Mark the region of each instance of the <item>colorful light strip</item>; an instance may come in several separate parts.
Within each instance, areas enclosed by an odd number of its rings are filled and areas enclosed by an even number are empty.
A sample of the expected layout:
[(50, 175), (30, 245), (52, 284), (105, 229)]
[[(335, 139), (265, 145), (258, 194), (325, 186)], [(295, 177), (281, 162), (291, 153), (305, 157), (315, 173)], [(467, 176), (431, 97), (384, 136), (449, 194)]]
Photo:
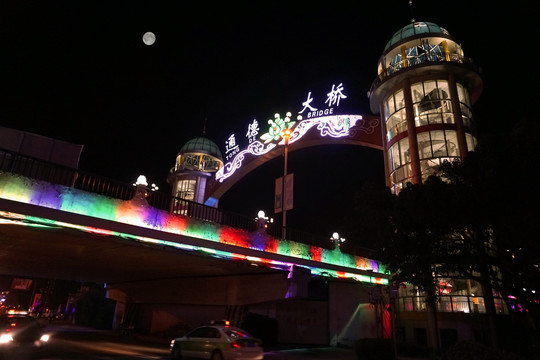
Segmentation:
[[(276, 266), (282, 265), (265, 257), (263, 253), (271, 253), (320, 263), (320, 271), (333, 277), (343, 277), (375, 283), (385, 282), (385, 268), (375, 260), (342, 253), (339, 248), (332, 250), (275, 238), (263, 232), (249, 232), (245, 230), (224, 226), (159, 210), (137, 200), (125, 201), (85, 192), (71, 188), (28, 179), (12, 174), (0, 173), (0, 197), (6, 199), (94, 217), (175, 234), (182, 235), (258, 251), (262, 254), (254, 258), (261, 259), (260, 263)], [(185, 250), (203, 251), (217, 257), (248, 260), (247, 256), (220, 251), (207, 247), (201, 247), (119, 233), (111, 231), (31, 217), (15, 218), (11, 219), (29, 223), (55, 226), (70, 227), (98, 234), (120, 236), (124, 238), (176, 247)], [(348, 272), (340, 273), (324, 269), (325, 263), (351, 269), (372, 271), (380, 276), (363, 278)]]

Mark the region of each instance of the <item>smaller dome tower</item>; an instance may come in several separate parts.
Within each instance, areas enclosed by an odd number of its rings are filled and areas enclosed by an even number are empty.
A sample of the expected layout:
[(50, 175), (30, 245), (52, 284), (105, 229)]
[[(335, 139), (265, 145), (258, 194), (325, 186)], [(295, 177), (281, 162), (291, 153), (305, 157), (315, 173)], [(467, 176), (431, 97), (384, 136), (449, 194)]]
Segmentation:
[(384, 157), (387, 184), (396, 195), (407, 182), (415, 184), (422, 183), (442, 161), (464, 158), (469, 151), (473, 151), (476, 145), (475, 127), (472, 114), (472, 106), (478, 99), (482, 91), (482, 81), (475, 66), (470, 59), (465, 57), (460, 44), (443, 28), (431, 22), (413, 22), (398, 30), (387, 43), (378, 63), (377, 76), (369, 92), (371, 112), (380, 115), (383, 132)]
[(205, 137), (198, 137), (188, 141), (181, 149), (176, 158), (175, 166), (170, 170), (166, 181), (172, 186), (172, 195), (178, 198), (204, 204), (207, 179), (219, 170), (223, 165), (222, 155), (217, 145), (212, 141)]

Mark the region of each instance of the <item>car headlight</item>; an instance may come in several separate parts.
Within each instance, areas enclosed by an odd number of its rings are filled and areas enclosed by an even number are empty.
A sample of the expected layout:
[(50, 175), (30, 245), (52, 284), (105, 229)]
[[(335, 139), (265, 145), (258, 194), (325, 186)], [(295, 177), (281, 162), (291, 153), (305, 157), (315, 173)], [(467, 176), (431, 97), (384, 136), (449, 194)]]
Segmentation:
[(11, 335), (9, 334), (4, 334), (0, 335), (0, 344), (4, 344), (13, 341), (13, 339)]
[(43, 334), (40, 338), (40, 341), (44, 342), (48, 342), (50, 338), (51, 337), (47, 334)]

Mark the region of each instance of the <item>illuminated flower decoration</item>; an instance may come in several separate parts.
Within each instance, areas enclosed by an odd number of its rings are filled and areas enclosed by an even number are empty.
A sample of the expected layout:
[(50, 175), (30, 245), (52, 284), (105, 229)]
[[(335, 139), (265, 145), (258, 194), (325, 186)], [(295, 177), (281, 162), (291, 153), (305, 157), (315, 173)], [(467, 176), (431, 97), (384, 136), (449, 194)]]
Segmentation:
[(283, 120), (278, 112), (274, 115), (274, 120), (270, 119), (268, 120), (269, 128), (268, 132), (264, 134), (260, 137), (264, 142), (266, 144), (272, 141), (279, 141), (282, 136), (283, 130), (292, 128), (296, 121), (290, 121), (291, 114), (292, 113), (288, 112)]

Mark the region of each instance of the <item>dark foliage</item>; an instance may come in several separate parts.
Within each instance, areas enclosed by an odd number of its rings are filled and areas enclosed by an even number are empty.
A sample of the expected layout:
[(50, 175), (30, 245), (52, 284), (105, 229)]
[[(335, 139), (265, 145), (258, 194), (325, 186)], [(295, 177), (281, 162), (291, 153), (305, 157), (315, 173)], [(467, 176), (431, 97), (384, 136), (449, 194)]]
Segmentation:
[(426, 291), (428, 305), (434, 305), (436, 300), (433, 274), (460, 276), (474, 279), (500, 292), (505, 299), (509, 296), (518, 298), (508, 303), (515, 311), (513, 317), (527, 317), (538, 324), (540, 271), (540, 239), (536, 228), (540, 217), (540, 197), (535, 187), (534, 168), (540, 164), (540, 147), (534, 142), (540, 131), (539, 122), (522, 120), (511, 131), (492, 134), (483, 137), (474, 152), (469, 153), (463, 161), (443, 164), (436, 175), (429, 178), (421, 185), (408, 185), (396, 197), (387, 190), (364, 186), (357, 195), (356, 219), (357, 235), (365, 243), (371, 242), (378, 251), (379, 259), (386, 264), (396, 282), (408, 282)]
[(442, 360), (519, 360), (520, 358), (514, 354), (508, 353), (491, 348), (485, 345), (473, 342), (459, 342), (442, 355)]

